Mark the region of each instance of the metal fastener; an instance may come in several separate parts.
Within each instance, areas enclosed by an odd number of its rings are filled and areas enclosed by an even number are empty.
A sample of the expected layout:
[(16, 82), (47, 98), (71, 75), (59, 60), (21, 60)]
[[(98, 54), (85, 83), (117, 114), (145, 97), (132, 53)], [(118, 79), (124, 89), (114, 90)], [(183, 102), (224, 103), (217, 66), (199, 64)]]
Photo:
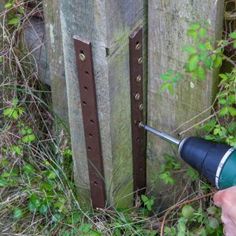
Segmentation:
[(84, 54), (82, 52), (81, 54), (80, 52), (79, 57), (81, 61), (85, 61), (86, 58)]
[(140, 95), (141, 94), (137, 93), (135, 95), (135, 100), (139, 100), (140, 99)]
[(136, 78), (136, 81), (139, 82), (142, 80), (141, 74), (140, 76), (139, 74)]
[(141, 56), (139, 59), (138, 57), (138, 64), (142, 64), (143, 60)]
[(135, 47), (136, 50), (139, 50), (141, 47), (141, 43), (137, 43)]
[(143, 104), (141, 104), (140, 103), (139, 108), (140, 111), (143, 110)]

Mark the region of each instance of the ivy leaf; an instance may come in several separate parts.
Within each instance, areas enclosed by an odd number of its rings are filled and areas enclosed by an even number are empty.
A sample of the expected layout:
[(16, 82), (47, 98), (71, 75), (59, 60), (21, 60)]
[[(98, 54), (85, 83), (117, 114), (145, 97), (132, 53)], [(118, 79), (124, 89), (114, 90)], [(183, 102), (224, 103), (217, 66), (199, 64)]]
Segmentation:
[(219, 114), (220, 116), (224, 116), (228, 114), (229, 114), (229, 110), (228, 107), (224, 107), (220, 110)]
[(197, 77), (198, 75), (199, 79), (204, 80), (206, 79), (206, 73), (204, 68), (202, 67), (198, 67), (197, 72)]
[(189, 71), (191, 72), (195, 70), (197, 68), (199, 60), (199, 56), (197, 55), (192, 55), (189, 60), (189, 64), (188, 62), (189, 67)]
[(204, 28), (200, 28), (199, 31), (199, 35), (202, 39), (203, 38), (206, 36), (207, 32), (208, 31)]
[(7, 2), (4, 6), (5, 9), (8, 9), (12, 7), (14, 5), (10, 2)]
[(228, 107), (228, 110), (231, 116), (236, 116), (236, 108), (232, 107)]
[(236, 31), (233, 32), (228, 35), (233, 39), (236, 39)]
[(166, 184), (171, 184), (172, 186), (175, 182), (175, 181), (172, 177), (169, 171), (165, 171), (165, 172), (159, 175), (160, 179)]
[(217, 68), (221, 67), (222, 63), (222, 57), (219, 55), (217, 55), (214, 61), (214, 67)]
[(29, 134), (31, 135), (27, 135), (22, 138), (22, 142), (26, 143), (30, 143), (34, 141), (35, 141), (36, 138), (34, 134)]
[(197, 52), (196, 48), (192, 46), (186, 46), (185, 48), (184, 46), (184, 51), (185, 51), (190, 54), (196, 54)]
[(17, 26), (20, 22), (20, 18), (18, 17), (13, 17), (15, 18), (11, 18), (8, 22), (8, 25), (12, 25)]

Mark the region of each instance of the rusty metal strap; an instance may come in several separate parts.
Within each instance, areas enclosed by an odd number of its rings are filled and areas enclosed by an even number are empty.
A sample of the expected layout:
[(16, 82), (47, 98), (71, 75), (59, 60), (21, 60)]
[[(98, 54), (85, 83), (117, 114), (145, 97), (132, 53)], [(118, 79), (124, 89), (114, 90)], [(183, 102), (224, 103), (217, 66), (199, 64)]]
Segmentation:
[(82, 41), (74, 36), (74, 41), (78, 74), (79, 86), (83, 120), (84, 127), (84, 131), (87, 154), (91, 196), (92, 204), (94, 208), (104, 208), (106, 200), (105, 189), (103, 163), (100, 135), (98, 115), (97, 107), (96, 92), (93, 67), (93, 63), (91, 43), (89, 42)]
[(143, 31), (141, 27), (132, 34), (129, 39), (130, 65), (130, 79), (131, 101), (131, 116), (132, 138), (133, 165), (133, 172), (134, 190), (136, 194), (140, 195), (145, 193), (146, 187), (146, 165), (145, 134), (145, 130), (139, 127), (139, 123), (143, 121), (144, 117), (143, 110), (143, 36)]

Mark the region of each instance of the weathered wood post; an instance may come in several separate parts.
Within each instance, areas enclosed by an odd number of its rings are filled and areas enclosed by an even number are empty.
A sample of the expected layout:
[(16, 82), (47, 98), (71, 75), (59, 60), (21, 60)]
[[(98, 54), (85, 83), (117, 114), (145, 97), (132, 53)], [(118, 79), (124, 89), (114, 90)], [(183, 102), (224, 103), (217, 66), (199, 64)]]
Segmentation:
[(64, 60), (62, 43), (62, 39), (60, 17), (60, 7), (59, 0), (43, 0), (43, 5), (45, 21), (44, 20), (46, 34), (45, 38), (45, 42), (47, 46), (47, 54), (46, 54), (48, 61), (50, 77), (50, 83), (52, 95), (53, 110), (60, 120), (66, 123), (68, 122), (68, 112), (67, 97), (66, 84), (64, 64)]
[[(219, 0), (213, 1), (207, 1), (203, 0), (199, 1), (182, 0), (178, 1), (164, 1), (150, 0), (148, 10), (148, 75), (148, 118), (149, 124), (153, 126), (171, 133), (175, 129), (185, 122), (198, 115), (203, 111), (211, 106), (216, 84), (216, 79), (213, 79), (214, 75), (210, 73), (206, 81), (196, 82), (194, 88), (190, 87), (190, 84), (185, 81), (176, 87), (174, 97), (166, 92), (160, 92), (161, 82), (160, 75), (170, 69), (181, 72), (186, 59), (186, 56), (182, 50), (189, 40), (187, 33), (188, 27), (194, 22), (199, 22), (208, 21), (212, 32), (215, 39), (220, 39), (222, 30), (223, 18), (223, 1)], [(149, 189), (161, 196), (168, 197), (168, 193), (161, 190), (161, 184), (156, 182), (157, 172), (162, 161), (164, 153), (171, 153), (171, 146), (165, 142), (158, 139), (150, 135), (148, 138), (148, 169), (147, 167)], [(182, 131), (206, 117), (211, 113), (211, 108), (204, 113), (194, 119), (189, 123), (181, 127), (178, 132)], [(177, 193), (177, 188), (182, 189), (178, 186), (175, 190)], [(174, 189), (171, 189), (172, 194)]]
[(86, 199), (90, 197), (87, 156), (84, 136), (78, 78), (73, 38), (76, 36), (91, 43), (97, 98), (98, 111), (104, 169), (104, 179), (106, 187), (106, 193), (108, 205), (114, 204), (119, 207), (127, 207), (132, 205), (133, 200), (132, 155), (131, 135), (130, 100), (129, 67), (129, 35), (133, 32), (136, 27), (144, 25), (144, 0), (117, 1), (111, 0), (106, 1), (96, 0), (90, 0), (86, 1), (82, 0), (60, 0), (60, 15), (66, 79), (68, 100), (70, 129), (74, 160), (75, 179), (81, 195)]

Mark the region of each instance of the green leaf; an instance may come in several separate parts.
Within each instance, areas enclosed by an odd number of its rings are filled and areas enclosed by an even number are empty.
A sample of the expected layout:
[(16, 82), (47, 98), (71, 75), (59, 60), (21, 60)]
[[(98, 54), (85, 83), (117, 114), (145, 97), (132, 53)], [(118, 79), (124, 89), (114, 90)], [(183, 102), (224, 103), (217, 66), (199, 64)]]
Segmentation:
[(204, 80), (206, 79), (206, 73), (204, 68), (202, 67), (198, 67), (197, 70), (197, 75), (199, 79)]
[(20, 18), (18, 17), (13, 17), (15, 18), (11, 18), (8, 22), (8, 25), (12, 25), (17, 26), (20, 22)]
[(12, 153), (16, 155), (22, 155), (23, 154), (23, 150), (22, 146), (12, 145), (11, 148)]
[(25, 164), (23, 167), (23, 170), (25, 174), (32, 174), (36, 171), (35, 170), (33, 166), (29, 164)]
[(220, 116), (224, 116), (228, 114), (229, 114), (229, 110), (228, 107), (224, 107), (220, 110), (219, 114)]
[(192, 168), (190, 167), (188, 168), (186, 173), (188, 177), (190, 177), (191, 180), (194, 181), (199, 179), (199, 173), (195, 170)]
[(30, 143), (34, 141), (35, 141), (36, 138), (34, 134), (29, 134), (31, 135), (27, 135), (22, 138), (22, 142), (26, 143)]
[(228, 110), (231, 116), (236, 116), (236, 108), (232, 107), (228, 107)]
[(203, 38), (206, 36), (207, 32), (208, 31), (204, 28), (200, 28), (199, 31), (199, 35), (202, 39)]
[(191, 24), (189, 28), (189, 30), (195, 30), (195, 31), (199, 29), (200, 28), (200, 24), (198, 23), (193, 23), (195, 24)]
[(4, 108), (3, 115), (5, 116), (9, 116), (7, 117), (11, 116), (11, 115), (14, 110), (13, 108), (6, 108), (5, 110)]
[(184, 46), (184, 51), (185, 51), (190, 54), (196, 54), (197, 52), (196, 48), (192, 46), (186, 46), (185, 48)]
[(39, 208), (40, 215), (41, 214), (46, 214), (48, 211), (48, 206), (44, 204), (42, 204)]
[(143, 202), (144, 203), (148, 201), (149, 199), (147, 196), (143, 195), (141, 195), (141, 199)]
[(8, 9), (14, 6), (13, 5), (11, 2), (7, 2), (4, 6), (5, 9)]
[(197, 38), (197, 32), (194, 30), (191, 29), (187, 31), (187, 35), (193, 39), (196, 40)]
[(185, 205), (182, 209), (182, 214), (184, 218), (188, 219), (192, 217), (195, 211), (193, 207), (190, 205)]
[(219, 74), (219, 76), (222, 80), (227, 81), (228, 80), (228, 76), (225, 74)]
[(56, 178), (57, 176), (55, 172), (54, 171), (50, 171), (47, 177), (49, 177), (47, 178), (52, 180)]
[(0, 178), (0, 188), (3, 187), (7, 187), (9, 184), (7, 180), (6, 179)]
[(172, 177), (170, 172), (169, 171), (165, 171), (165, 172), (159, 175), (160, 179), (166, 184), (168, 184), (172, 185), (176, 182), (175, 181)]
[(189, 64), (188, 62), (189, 67), (189, 71), (191, 72), (195, 70), (197, 68), (199, 60), (199, 56), (197, 55), (192, 55), (189, 60)]
[(15, 219), (19, 219), (22, 218), (23, 214), (22, 210), (19, 208), (15, 208), (13, 212), (13, 216)]
[(228, 35), (233, 39), (236, 39), (236, 31), (233, 32)]
[(217, 55), (214, 61), (214, 67), (217, 68), (221, 67), (222, 63), (222, 56), (218, 55)]

